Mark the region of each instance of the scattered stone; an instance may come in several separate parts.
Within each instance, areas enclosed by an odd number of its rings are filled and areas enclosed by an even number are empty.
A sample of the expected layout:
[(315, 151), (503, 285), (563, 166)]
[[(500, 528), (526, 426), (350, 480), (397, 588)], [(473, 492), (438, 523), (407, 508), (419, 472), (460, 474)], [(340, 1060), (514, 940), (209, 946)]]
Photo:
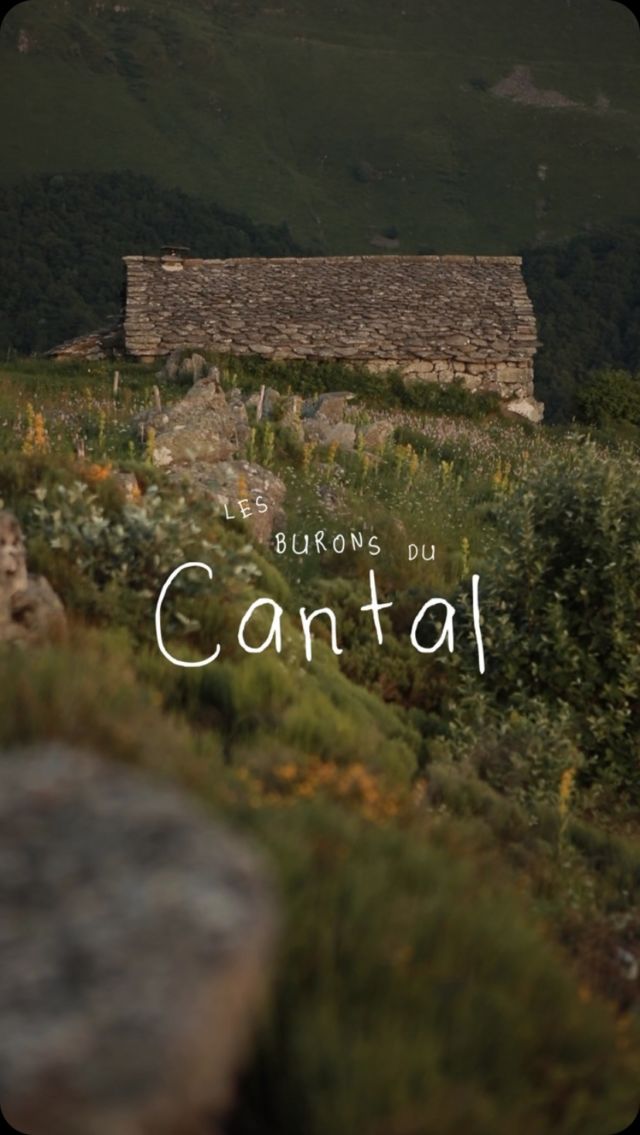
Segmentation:
[(146, 427), (152, 426), (156, 430), (154, 462), (164, 468), (180, 468), (196, 461), (217, 462), (231, 457), (248, 441), (249, 429), (246, 408), (241, 401), (227, 399), (218, 379), (217, 372), (209, 372), (207, 376), (197, 381), (180, 401), (161, 413), (146, 415)]
[(534, 424), (538, 424), (543, 421), (544, 411), (544, 405), (533, 398), (521, 398), (504, 404), (504, 412), (509, 415), (514, 415), (524, 417)]
[(306, 440), (312, 441), (321, 446), (327, 446), (336, 445), (343, 449), (349, 450), (354, 448), (356, 439), (356, 428), (354, 424), (347, 422), (338, 422), (334, 424), (322, 416), (303, 420), (303, 429)]
[(191, 385), (206, 377), (219, 378), (219, 373), (216, 367), (212, 367), (202, 355), (196, 352), (186, 354), (184, 349), (176, 349), (170, 353), (166, 360), (164, 367), (158, 372), (158, 377), (177, 384)]
[(182, 361), (178, 371), (178, 378), (182, 381), (194, 384), (209, 375), (211, 370), (211, 377), (216, 379), (218, 376), (216, 368), (210, 369), (208, 362), (202, 355), (195, 353)]
[(271, 387), (267, 387), (264, 393), (264, 397), (262, 409), (262, 419), (273, 419), (278, 417), (281, 411), (283, 401), (283, 397), (278, 391)]
[(24, 537), (18, 521), (12, 513), (4, 511), (0, 513), (0, 643), (10, 643), (25, 646), (41, 645), (64, 637), (67, 627), (64, 609), (60, 600), (45, 577), (28, 575)]
[(194, 384), (183, 399), (161, 413), (146, 414), (145, 428), (153, 427), (155, 431), (153, 458), (155, 464), (166, 471), (171, 481), (186, 482), (214, 501), (223, 513), (238, 514), (238, 501), (249, 501), (252, 515), (244, 517), (250, 531), (259, 542), (267, 543), (276, 525), (281, 525), (285, 520), (282, 505), (287, 491), (284, 483), (266, 468), (238, 459), (237, 455), (247, 443), (250, 433), (246, 403), (239, 388), (235, 388), (226, 394), (220, 384), (218, 371), (214, 368)]
[(634, 982), (637, 981), (640, 975), (640, 966), (636, 957), (629, 951), (621, 947), (616, 947), (616, 958), (619, 964), (621, 972), (625, 980)]
[(356, 396), (350, 392), (328, 392), (313, 400), (307, 400), (303, 405), (301, 413), (303, 418), (316, 418), (320, 417), (331, 423), (338, 423), (343, 421), (349, 404)]
[(138, 501), (142, 496), (142, 490), (136, 476), (132, 473), (117, 472), (112, 475), (113, 479), (122, 491), (124, 496), (127, 501), (134, 502)]
[(491, 89), (491, 93), (499, 97), (508, 99), (517, 103), (549, 109), (585, 109), (585, 104), (575, 101), (556, 89), (542, 89), (537, 87), (534, 80), (529, 65), (519, 64), (513, 68), (511, 73), (494, 85)]
[(275, 935), (275, 906), (270, 880), (258, 856), (177, 791), (146, 775), (59, 744), (0, 754), (0, 1041), (0, 1097), (5, 1118), (18, 1130), (34, 1135), (165, 1135), (212, 1130), (210, 1121), (228, 1106), (267, 987)]
[(284, 395), (281, 399), (278, 411), (279, 421), (280, 426), (286, 429), (295, 436), (295, 437), (301, 444), (304, 440), (304, 435), (303, 424), (301, 418), (301, 412), (303, 404), (303, 399), (300, 395)]
[(393, 420), (385, 419), (380, 419), (361, 428), (359, 432), (359, 439), (361, 439), (364, 449), (368, 451), (378, 451), (382, 449), (393, 434), (395, 430), (396, 426)]

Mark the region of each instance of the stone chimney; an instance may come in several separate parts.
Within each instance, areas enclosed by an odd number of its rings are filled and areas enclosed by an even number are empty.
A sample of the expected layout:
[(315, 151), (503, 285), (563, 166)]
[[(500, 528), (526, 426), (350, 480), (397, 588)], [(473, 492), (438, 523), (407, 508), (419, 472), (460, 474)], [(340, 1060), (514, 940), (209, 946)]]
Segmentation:
[(162, 246), (162, 262), (163, 268), (168, 271), (180, 271), (183, 267), (183, 262), (188, 256), (190, 251), (189, 247), (173, 244)]

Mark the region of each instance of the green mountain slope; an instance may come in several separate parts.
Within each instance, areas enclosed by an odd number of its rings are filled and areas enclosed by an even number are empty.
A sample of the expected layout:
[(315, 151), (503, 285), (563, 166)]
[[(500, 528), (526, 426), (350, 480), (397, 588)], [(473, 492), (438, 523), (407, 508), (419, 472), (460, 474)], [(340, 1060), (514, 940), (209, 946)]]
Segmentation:
[(503, 251), (555, 239), (635, 213), (640, 142), (640, 37), (635, 19), (623, 5), (604, 0), (439, 0), (171, 0), (29, 0), (9, 13), (0, 30), (0, 148), (4, 183), (38, 172), (130, 170), (209, 198), (262, 222), (288, 223), (297, 240), (333, 251), (416, 250)]

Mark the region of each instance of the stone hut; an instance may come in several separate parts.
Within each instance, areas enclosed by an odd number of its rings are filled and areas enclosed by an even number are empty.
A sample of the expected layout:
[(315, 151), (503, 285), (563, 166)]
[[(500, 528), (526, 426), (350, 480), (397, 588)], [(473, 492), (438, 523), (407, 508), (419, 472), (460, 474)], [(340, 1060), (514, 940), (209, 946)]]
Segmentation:
[(201, 260), (174, 251), (160, 257), (126, 256), (127, 277), (125, 340), (127, 354), (149, 362), (184, 347), (277, 359), (323, 359), (362, 364), (377, 372), (397, 367), (408, 378), (446, 383), (460, 379), (469, 390), (496, 391), (517, 411), (538, 422), (544, 409), (533, 393), (533, 360), (538, 343), (533, 308), (524, 283), (520, 257), (472, 256), (359, 256), (306, 258)]

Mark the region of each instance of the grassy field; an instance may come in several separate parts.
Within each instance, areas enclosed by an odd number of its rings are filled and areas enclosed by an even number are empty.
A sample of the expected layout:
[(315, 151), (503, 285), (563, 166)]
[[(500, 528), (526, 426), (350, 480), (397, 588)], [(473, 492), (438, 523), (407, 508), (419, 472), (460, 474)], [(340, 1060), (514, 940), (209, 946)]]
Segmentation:
[[(454, 1135), (464, 1123), (477, 1135), (506, 1135), (516, 1122), (526, 1135), (605, 1135), (628, 1125), (638, 1107), (639, 995), (632, 964), (640, 949), (640, 856), (637, 706), (640, 677), (635, 629), (640, 603), (636, 565), (640, 526), (637, 456), (621, 447), (613, 453), (584, 436), (506, 422), (492, 408), (448, 392), (427, 408), (392, 401), (393, 382), (361, 387), (357, 413), (362, 425), (382, 408), (397, 415), (397, 433), (375, 452), (343, 453), (296, 440), (282, 423), (255, 424), (245, 454), (275, 470), (288, 484), (286, 537), (317, 531), (375, 534), (383, 552), (374, 560), (364, 551), (303, 556), (252, 545), (247, 529), (158, 472), (133, 417), (151, 404), (157, 377), (151, 368), (123, 366), (117, 400), (109, 364), (67, 367), (31, 359), (0, 367), (0, 499), (17, 513), (26, 532), (31, 568), (46, 573), (67, 606), (70, 640), (28, 653), (0, 652), (0, 746), (56, 737), (173, 778), (258, 842), (276, 866), (286, 915), (273, 1001), (227, 1129), (231, 1135), (378, 1135)], [(166, 641), (175, 656), (200, 659), (219, 640), (225, 649), (217, 664), (190, 672), (170, 666), (158, 651), (153, 629), (154, 600), (170, 569), (193, 557), (215, 568), (211, 588), (189, 579), (166, 606)], [(297, 390), (345, 389), (359, 379), (336, 368), (221, 362), (224, 382), (254, 389), (263, 381)], [(283, 654), (246, 655), (237, 644), (238, 621), (257, 595), (268, 595), (283, 607)], [(416, 611), (436, 594), (456, 605), (456, 653), (419, 654), (408, 641)], [(312, 662), (306, 663), (297, 608), (329, 605), (336, 612), (343, 654), (336, 658), (319, 623)], [(489, 669), (482, 679), (471, 649), (469, 594), (471, 573), (479, 573)], [(372, 566), (384, 602), (382, 648), (362, 613)], [(134, 470), (141, 494), (127, 501), (113, 474)], [(435, 561), (408, 562), (408, 543), (435, 545)], [(160, 382), (167, 405), (178, 391)]]
[[(636, 212), (635, 171), (640, 143), (638, 28), (629, 10), (604, 0), (577, 0), (573, 3), (491, 0), (479, 11), (462, 0), (446, 3), (323, 3), (313, 0), (277, 4), (193, 1), (155, 6), (136, 0), (125, 6), (33, 1), (10, 12), (0, 31), (3, 179), (10, 182), (35, 172), (135, 170), (245, 212), (256, 221), (287, 222), (299, 241), (337, 253), (385, 249), (505, 253), (616, 220)], [(530, 69), (525, 104), (495, 94), (491, 89), (519, 66)], [(571, 105), (545, 105), (538, 92), (559, 92)]]

